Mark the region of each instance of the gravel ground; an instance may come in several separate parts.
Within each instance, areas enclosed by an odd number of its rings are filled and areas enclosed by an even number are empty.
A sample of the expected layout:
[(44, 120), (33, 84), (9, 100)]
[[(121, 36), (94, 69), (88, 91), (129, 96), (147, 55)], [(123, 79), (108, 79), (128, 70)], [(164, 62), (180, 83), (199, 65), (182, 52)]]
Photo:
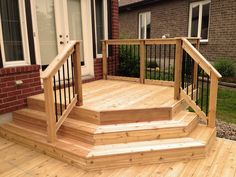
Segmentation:
[(220, 120), (217, 120), (216, 124), (217, 126), (217, 137), (224, 138), (236, 141), (236, 124), (230, 124)]

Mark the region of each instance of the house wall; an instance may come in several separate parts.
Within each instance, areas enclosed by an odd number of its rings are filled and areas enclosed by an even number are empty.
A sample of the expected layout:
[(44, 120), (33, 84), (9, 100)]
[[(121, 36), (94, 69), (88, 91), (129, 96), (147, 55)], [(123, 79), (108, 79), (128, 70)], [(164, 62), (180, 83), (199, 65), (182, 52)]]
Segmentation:
[[(11, 112), (24, 107), (27, 105), (27, 97), (33, 95), (41, 93), (42, 91), (40, 79), (40, 66), (38, 65), (20, 66), (18, 67), (2, 68), (1, 62), (0, 64), (0, 115), (9, 112)], [(112, 16), (111, 21), (112, 21), (111, 36), (114, 40), (115, 39), (119, 38), (119, 13), (118, 0), (112, 0), (112, 7), (111, 12)], [(102, 79), (102, 59), (97, 57), (94, 61), (94, 78), (85, 79), (83, 82), (87, 82), (95, 80)], [(17, 80), (22, 80), (23, 84), (19, 86), (15, 84)], [(0, 63), (1, 61), (1, 52), (0, 55)]]
[[(138, 14), (147, 11), (151, 11), (151, 38), (159, 38), (166, 34), (170, 34), (170, 37), (188, 36), (189, 10), (190, 2), (194, 2), (199, 0), (164, 0), (166, 1), (161, 1), (146, 7), (138, 8), (123, 12), (120, 12), (120, 37), (133, 38), (138, 38)], [(211, 0), (210, 20), (209, 29), (209, 39), (208, 43), (202, 43), (200, 49), (201, 52), (205, 57), (211, 61), (221, 57), (228, 58), (236, 62), (236, 0), (229, 0), (225, 1), (219, 0)]]
[[(39, 71), (40, 67), (39, 65), (33, 65), (29, 66), (14, 67), (8, 68), (1, 68), (0, 71), (0, 114), (1, 114), (13, 111), (22, 108), (26, 106), (26, 98), (29, 96), (37, 94), (42, 92), (41, 84), (40, 79), (40, 75)], [(20, 80), (24, 83), (18, 86), (16, 85), (16, 81)]]

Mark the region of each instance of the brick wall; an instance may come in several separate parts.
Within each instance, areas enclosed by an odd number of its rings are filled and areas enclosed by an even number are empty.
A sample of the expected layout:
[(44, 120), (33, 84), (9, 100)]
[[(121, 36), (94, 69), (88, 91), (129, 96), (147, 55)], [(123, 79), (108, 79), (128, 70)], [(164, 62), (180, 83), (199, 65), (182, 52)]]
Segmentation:
[[(142, 12), (151, 11), (151, 38), (159, 38), (163, 35), (168, 33), (172, 37), (187, 36), (188, 34), (189, 8), (190, 2), (196, 1), (198, 0), (165, 0), (145, 7), (120, 13), (120, 37), (138, 38), (138, 14)], [(203, 55), (209, 60), (215, 60), (216, 58), (223, 57), (231, 59), (236, 62), (236, 0), (211, 0), (210, 20), (209, 29), (209, 39), (208, 43), (201, 44), (200, 50)]]
[[(112, 0), (112, 29), (111, 28), (112, 32), (112, 39), (118, 39), (119, 37), (119, 11), (118, 0)], [(98, 58), (94, 59), (94, 70), (95, 80), (98, 80), (103, 78), (102, 69), (102, 58)]]
[[(37, 94), (41, 92), (42, 92), (40, 80), (39, 68), (41, 68), (37, 65), (32, 65), (30, 66), (17, 67), (7, 68), (1, 68), (0, 71), (0, 114), (10, 112), (26, 106), (26, 98), (29, 96)], [(18, 80), (22, 80), (24, 84), (17, 86), (16, 85), (15, 81), (17, 81)]]

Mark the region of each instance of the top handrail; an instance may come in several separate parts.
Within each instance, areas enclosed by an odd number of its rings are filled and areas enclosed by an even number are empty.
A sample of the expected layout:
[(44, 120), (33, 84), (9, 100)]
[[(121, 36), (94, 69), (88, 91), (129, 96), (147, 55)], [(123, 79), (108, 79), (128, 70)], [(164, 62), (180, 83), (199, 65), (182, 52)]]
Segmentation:
[(75, 41), (70, 41), (62, 51), (62, 52), (59, 53), (55, 58), (49, 65), (46, 69), (46, 70), (42, 72), (41, 78), (44, 79), (51, 77), (56, 74), (56, 73), (65, 62), (68, 58), (74, 51), (74, 46), (80, 41), (77, 41), (73, 40)]
[[(174, 38), (160, 38), (144, 39), (114, 39), (102, 40), (102, 42), (104, 42), (108, 45), (122, 45), (129, 44), (138, 45), (142, 43), (144, 40), (144, 44), (146, 45), (157, 44), (176, 44), (176, 40), (178, 39), (182, 39), (182, 37), (176, 37)], [(196, 44), (200, 39), (201, 38), (195, 37), (185, 37), (186, 39), (190, 41), (191, 44)]]
[(218, 79), (222, 77), (220, 73), (213, 67), (197, 49), (185, 38), (182, 38), (183, 43), (182, 46), (185, 51), (190, 55), (197, 64), (201, 66), (204, 71), (209, 75), (211, 75), (211, 73), (214, 73)]

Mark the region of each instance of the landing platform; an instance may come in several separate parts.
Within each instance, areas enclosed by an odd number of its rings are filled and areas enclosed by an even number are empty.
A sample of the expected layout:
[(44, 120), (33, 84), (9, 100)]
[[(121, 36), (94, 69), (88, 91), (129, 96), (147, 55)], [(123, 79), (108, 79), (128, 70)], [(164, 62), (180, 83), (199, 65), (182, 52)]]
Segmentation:
[[(174, 100), (174, 88), (169, 86), (151, 85), (146, 84), (142, 84), (135, 82), (126, 81), (110, 80), (100, 80), (92, 82), (83, 84), (82, 88), (83, 90), (83, 105), (74, 107), (69, 117), (71, 117), (97, 124), (125, 123), (130, 122), (154, 121), (157, 120), (169, 120), (173, 118), (177, 112), (185, 106), (183, 102), (181, 101)], [(32, 96), (27, 99), (28, 105), (31, 109), (39, 110), (45, 112), (44, 94), (40, 94), (38, 95)], [(64, 92), (62, 88), (61, 95), (61, 99), (63, 105), (64, 103)], [(58, 92), (57, 94), (57, 100), (60, 100)], [(86, 120), (84, 119), (86, 116)]]
[[(82, 88), (83, 90), (83, 106), (80, 107), (95, 111), (114, 110), (141, 109), (151, 108), (164, 107), (172, 106), (176, 102), (173, 97), (174, 93), (174, 88), (165, 86), (141, 84), (140, 83), (124, 81), (106, 80), (100, 80), (92, 82), (83, 84)], [(30, 97), (30, 99), (44, 100), (44, 94), (41, 94)], [(64, 97), (64, 91), (62, 91), (62, 98)], [(62, 99), (62, 103), (64, 100)], [(56, 95), (59, 96), (59, 94)]]

